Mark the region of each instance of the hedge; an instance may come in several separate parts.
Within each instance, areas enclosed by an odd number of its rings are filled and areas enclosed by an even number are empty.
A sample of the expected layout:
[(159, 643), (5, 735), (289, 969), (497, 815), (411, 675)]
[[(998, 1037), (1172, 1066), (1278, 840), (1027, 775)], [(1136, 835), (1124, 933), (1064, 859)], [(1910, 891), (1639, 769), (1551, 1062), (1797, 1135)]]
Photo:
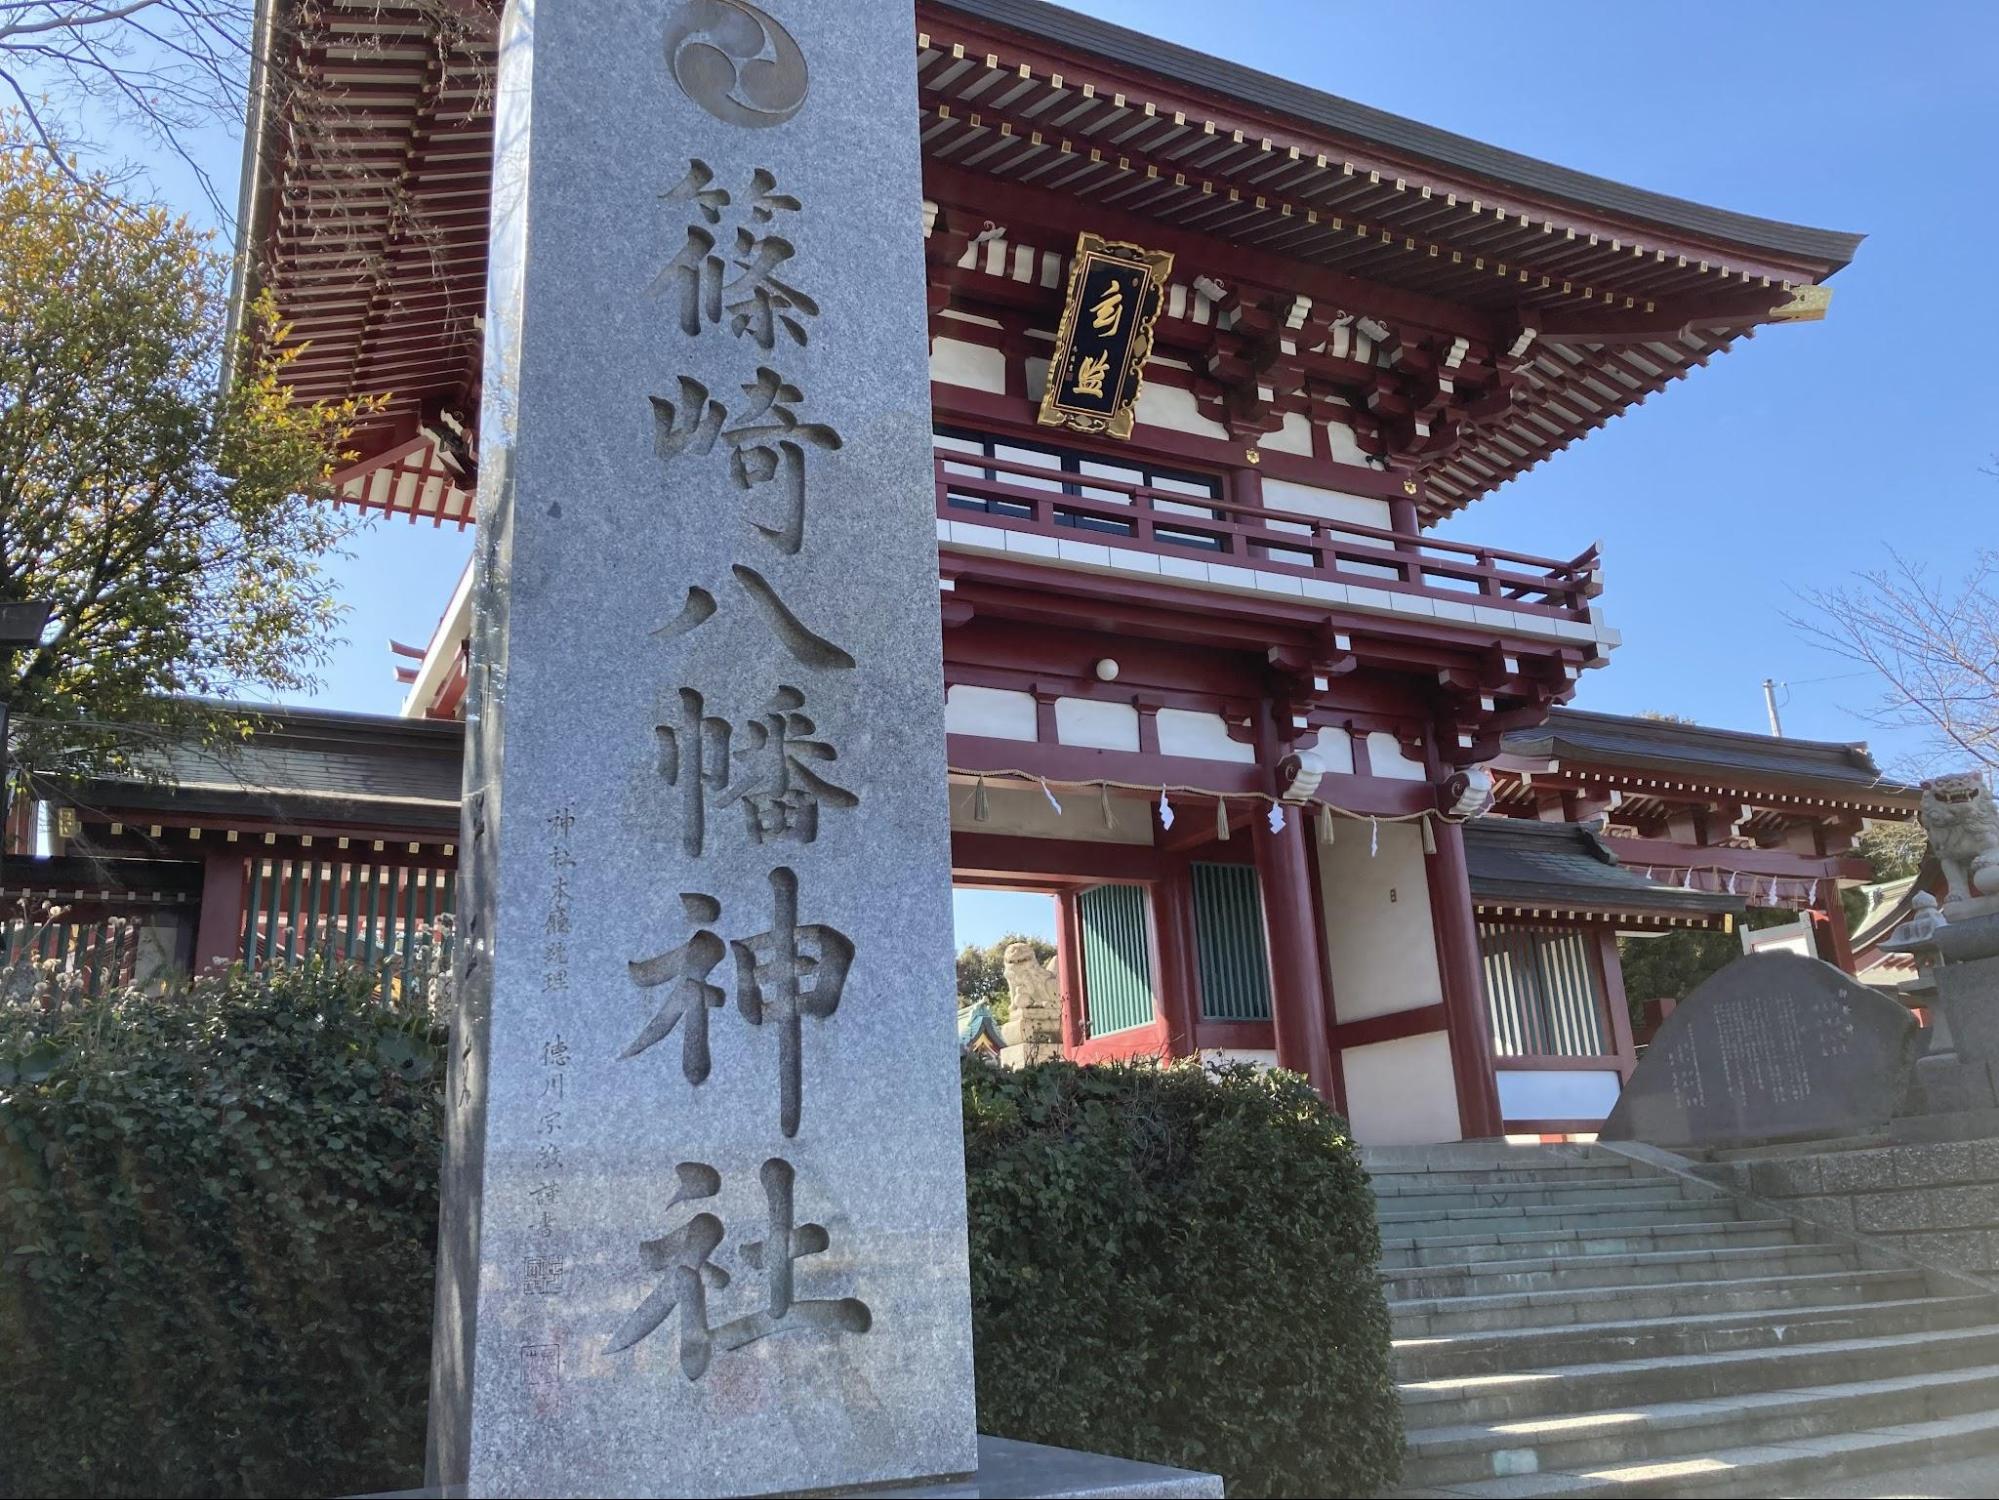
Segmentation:
[(1377, 1271), (1379, 1244), (1372, 1197), (1346, 1128), (1300, 1078), (1239, 1064), (1204, 1073), (1198, 1065), (1087, 1067), (1057, 1062), (1015, 1072), (967, 1063), (965, 1112), (977, 1392), (982, 1431), (1223, 1474), (1231, 1495), (1369, 1495), (1394, 1482), (1402, 1459), (1402, 1419), (1389, 1368), (1389, 1321)]
[[(236, 974), (170, 998), (123, 995), (54, 1013), (0, 1005), (0, 1494), (62, 1495), (349, 1494), (409, 1487), (422, 1471), (441, 1116), (442, 1037), (426, 1018), (383, 1004), (369, 975), (306, 967), (264, 984)], [(1299, 1079), (1250, 1069), (1046, 1066), (1012, 1073), (970, 1063), (964, 1082), (977, 1380), (982, 1431), (1222, 1472), (1233, 1494), (1369, 1494), (1393, 1478), (1401, 1449), (1371, 1200), (1345, 1129)]]
[(265, 986), (235, 974), (171, 998), (125, 995), (44, 1014), (32, 1006), (0, 1008), (0, 1433), (0, 1493), (71, 1495), (342, 1494), (407, 1486), (422, 1469), (441, 1117), (441, 1041), (426, 1016), (407, 1016), (373, 998), (372, 976), (305, 968)]

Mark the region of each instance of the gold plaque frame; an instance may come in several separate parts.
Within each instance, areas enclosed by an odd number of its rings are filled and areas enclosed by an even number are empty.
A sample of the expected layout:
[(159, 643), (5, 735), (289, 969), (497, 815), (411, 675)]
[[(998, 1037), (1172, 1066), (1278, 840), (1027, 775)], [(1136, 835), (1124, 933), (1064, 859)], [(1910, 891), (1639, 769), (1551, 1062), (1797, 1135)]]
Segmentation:
[[(1133, 428), (1135, 407), (1142, 390), (1144, 369), (1152, 350), (1156, 320), (1163, 307), (1174, 260), (1173, 252), (1150, 250), (1134, 243), (1107, 240), (1089, 231), (1079, 232), (1064, 294), (1064, 307), (1037, 417), (1038, 423), (1128, 441)], [(1075, 355), (1073, 344), (1081, 297), (1091, 261), (1106, 260), (1137, 267), (1145, 273), (1147, 294), (1142, 316), (1135, 322), (1123, 362), (1114, 407), (1109, 413), (1091, 411), (1064, 404), (1060, 395), (1067, 388)]]

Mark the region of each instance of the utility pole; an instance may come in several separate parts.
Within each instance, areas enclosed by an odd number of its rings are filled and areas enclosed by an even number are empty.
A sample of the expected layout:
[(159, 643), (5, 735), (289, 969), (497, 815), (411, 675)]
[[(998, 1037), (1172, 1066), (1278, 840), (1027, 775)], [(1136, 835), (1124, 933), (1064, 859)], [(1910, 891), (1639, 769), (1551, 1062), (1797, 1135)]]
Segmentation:
[(1773, 679), (1766, 677), (1762, 683), (1771, 735), (1781, 738), (1783, 734), (1775, 692), (1776, 685)]

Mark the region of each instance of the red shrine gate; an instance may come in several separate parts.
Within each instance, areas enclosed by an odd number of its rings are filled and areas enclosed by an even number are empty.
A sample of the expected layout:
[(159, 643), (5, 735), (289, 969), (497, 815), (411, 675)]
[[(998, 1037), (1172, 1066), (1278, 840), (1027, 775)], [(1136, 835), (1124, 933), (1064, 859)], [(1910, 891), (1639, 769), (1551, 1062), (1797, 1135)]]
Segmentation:
[[(1481, 894), (1465, 815), (1482, 801), (1472, 770), (1546, 717), (1619, 642), (1595, 604), (1604, 582), (1593, 550), (1562, 561), (1436, 538), (1423, 529), (1505, 484), (1770, 323), (1817, 317), (1857, 238), (1694, 206), (1512, 155), (1028, 0), (922, 0), (911, 39), (924, 163), (925, 301), (930, 313), (942, 641), (957, 877), (1059, 893), (1074, 1052), (1217, 1049), (1273, 1056), (1343, 1103), (1364, 1140), (1448, 1139), (1535, 1121), (1502, 1101), (1556, 1095), (1495, 1078), (1492, 974), (1534, 975), (1500, 1000), (1499, 1047), (1616, 1047), (1580, 1059), (1624, 1058), (1603, 931), (1620, 922), (1721, 922), (1740, 902), (1722, 892), (1673, 897), (1592, 851), (1511, 851), (1514, 867), (1562, 866), (1563, 879), (1501, 878), (1531, 899)], [(495, 4), (403, 11), (333, 0), (284, 27), (268, 76), (300, 86), (253, 122), (239, 298), (267, 290), (309, 346), (290, 372), (306, 399), (389, 393), (337, 481), (346, 503), (435, 524), (467, 524), (477, 477)], [(456, 716), (467, 683), (468, 593), (461, 582), (431, 643), (406, 666), (412, 715)], [(1110, 247), (1144, 338), (1071, 288), (1079, 246)], [(1493, 931), (1540, 922), (1593, 935), (1524, 946)], [(1600, 1025), (1590, 1029), (1573, 991), (1587, 972)], [(1106, 384), (1110, 332), (1130, 358)], [(361, 90), (368, 110), (318, 107)], [(688, 169), (662, 162), (662, 193)]]

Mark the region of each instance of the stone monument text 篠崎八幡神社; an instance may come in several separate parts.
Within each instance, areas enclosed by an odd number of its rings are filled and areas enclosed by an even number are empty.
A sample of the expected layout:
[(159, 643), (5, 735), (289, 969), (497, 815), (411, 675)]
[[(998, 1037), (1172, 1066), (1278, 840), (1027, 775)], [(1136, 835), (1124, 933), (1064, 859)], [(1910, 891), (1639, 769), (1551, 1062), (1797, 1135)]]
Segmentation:
[(466, 819), (470, 870), (461, 1021), (453, 1061), (430, 1479), (487, 1494), (699, 1494), (810, 1490), (965, 1472), (976, 1466), (957, 1071), (949, 1020), (929, 1005), (953, 973), (911, 13), (906, 6), (839, 0), (763, 8), (733, 0), (561, 4), (509, 4), (500, 41), (474, 689)]
[[(816, 1492), (968, 1474), (985, 1458), (1026, 1477), (978, 1484), (1104, 1483), (1090, 1459), (975, 1437), (958, 1063), (949, 1012), (953, 955), (912, 8), (879, 0), (511, 1), (500, 24), (481, 439), (481, 485), (464, 818), (466, 865), (449, 1088), (427, 1482), (474, 1495), (696, 1495)], [(1146, 1493), (1221, 1493), (1213, 1479), (1139, 1466), (1115, 1481)]]

